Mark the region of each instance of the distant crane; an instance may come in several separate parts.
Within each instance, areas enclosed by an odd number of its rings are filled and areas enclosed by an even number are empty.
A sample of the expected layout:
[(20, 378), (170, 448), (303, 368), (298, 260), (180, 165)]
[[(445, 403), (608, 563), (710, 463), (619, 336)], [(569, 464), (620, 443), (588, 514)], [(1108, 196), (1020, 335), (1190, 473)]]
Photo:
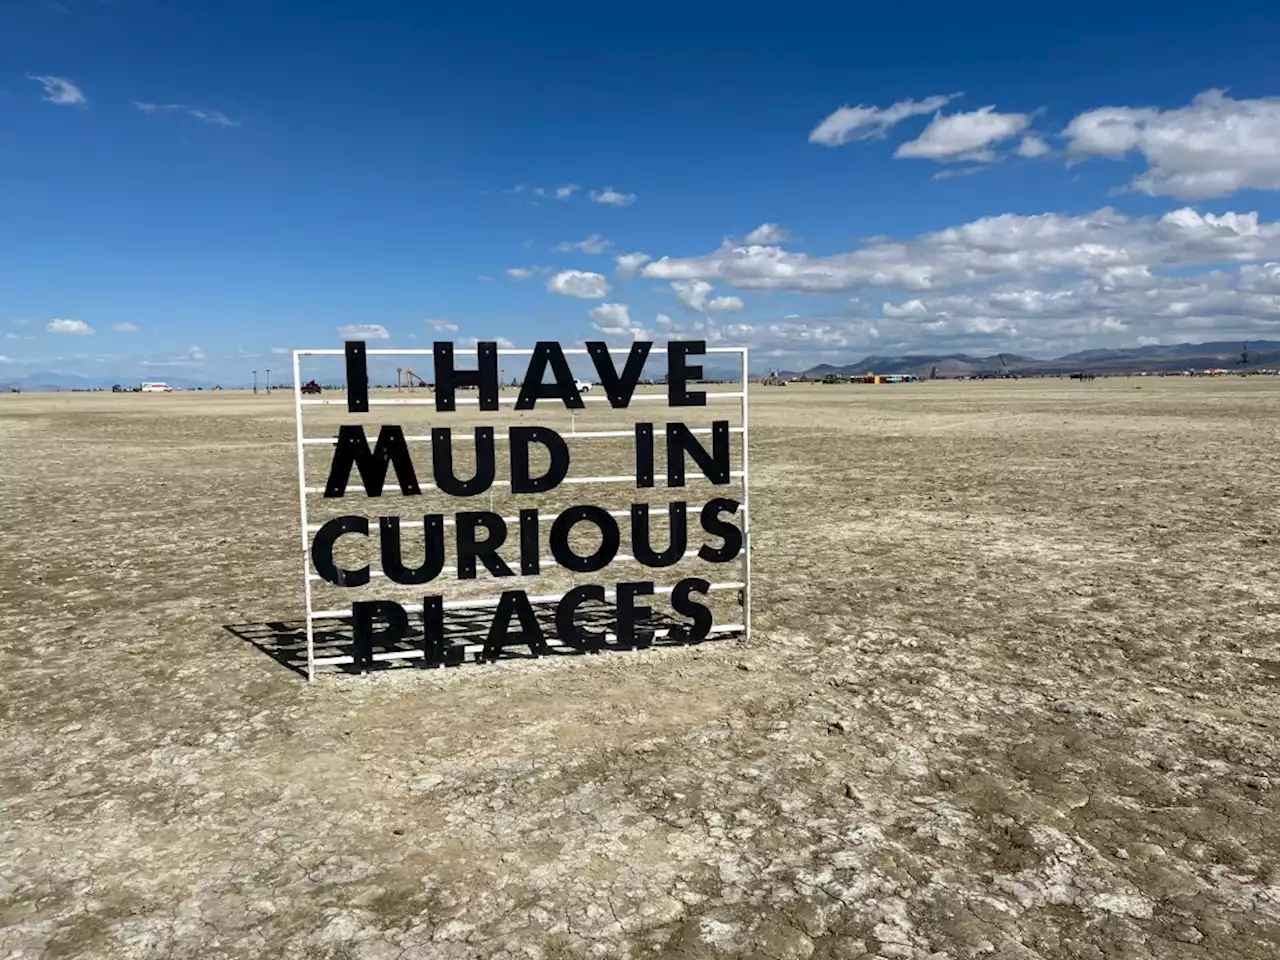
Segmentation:
[(1003, 376), (1016, 379), (1016, 376), (1011, 372), (1003, 353), (998, 354), (1003, 368)]
[(1247, 342), (1242, 345), (1242, 349), (1241, 358), (1237, 361), (1237, 365), (1247, 366), (1249, 362), (1248, 357)]

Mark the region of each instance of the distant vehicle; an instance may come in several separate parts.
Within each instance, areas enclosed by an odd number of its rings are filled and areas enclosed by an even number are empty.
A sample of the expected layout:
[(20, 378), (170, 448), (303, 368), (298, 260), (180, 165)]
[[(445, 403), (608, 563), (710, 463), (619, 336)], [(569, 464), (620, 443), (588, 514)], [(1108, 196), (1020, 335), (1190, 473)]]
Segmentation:
[(589, 382), (579, 380), (575, 380), (576, 386), (579, 393), (584, 393), (589, 392), (592, 388), (593, 384)]
[(140, 392), (172, 392), (173, 388), (165, 382), (153, 381), (148, 382), (142, 382), (140, 385)]
[(300, 389), (303, 394), (318, 394), (322, 392), (322, 387), (318, 382), (313, 379), (307, 383), (302, 385)]

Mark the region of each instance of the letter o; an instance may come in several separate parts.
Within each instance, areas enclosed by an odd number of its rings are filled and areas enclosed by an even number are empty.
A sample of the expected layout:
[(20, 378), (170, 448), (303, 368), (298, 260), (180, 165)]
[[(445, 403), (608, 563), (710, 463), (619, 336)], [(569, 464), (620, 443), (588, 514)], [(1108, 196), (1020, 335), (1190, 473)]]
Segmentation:
[[(616, 520), (603, 508), (591, 505), (573, 506), (559, 514), (553, 522), (549, 537), (552, 554), (558, 565), (575, 572), (582, 573), (595, 572), (609, 565), (617, 554), (621, 541), (620, 531)], [(580, 557), (571, 550), (569, 543), (569, 534), (576, 525), (584, 520), (594, 523), (601, 532), (602, 542), (596, 552), (586, 557)]]

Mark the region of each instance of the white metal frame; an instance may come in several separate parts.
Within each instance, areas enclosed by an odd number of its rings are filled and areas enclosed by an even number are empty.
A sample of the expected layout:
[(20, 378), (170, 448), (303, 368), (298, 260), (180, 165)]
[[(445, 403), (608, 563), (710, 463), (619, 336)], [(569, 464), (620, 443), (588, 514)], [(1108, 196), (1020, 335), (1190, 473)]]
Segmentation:
[[(302, 397), (301, 358), (311, 356), (345, 357), (345, 349), (294, 349), (292, 357), (299, 501), (306, 614), (307, 679), (314, 680), (316, 666), (353, 663), (352, 656), (314, 656), (314, 622), (351, 616), (351, 609), (314, 610), (312, 582), (323, 579), (313, 572), (310, 554), (310, 535), (322, 526), (309, 523), (307, 495), (322, 494), (325, 488), (306, 486), (305, 448), (310, 445), (333, 445), (337, 437), (305, 437), (304, 432), (304, 406), (346, 404), (346, 399), (306, 398)], [(713, 626), (712, 634), (741, 632), (748, 641), (751, 633), (751, 551), (749, 489), (749, 364), (747, 347), (708, 347), (705, 354), (739, 354), (741, 361), (741, 379), (739, 391), (706, 391), (707, 399), (740, 399), (741, 427), (730, 427), (730, 434), (741, 434), (740, 470), (729, 471), (731, 478), (742, 480), (740, 511), (743, 543), (741, 554), (741, 581), (712, 582), (711, 591), (741, 590), (743, 622)], [(496, 596), (442, 602), (444, 610), (496, 607), (500, 599)], [(369, 398), (369, 406), (401, 406), (434, 405), (434, 398)], [(575, 431), (564, 436), (580, 439), (635, 436), (632, 430)], [(635, 483), (632, 475), (565, 478), (564, 483)], [(434, 349), (377, 349), (366, 349), (366, 356), (434, 355)], [(421, 650), (374, 652), (373, 660), (413, 659), (424, 655)], [(632, 395), (631, 402), (667, 401), (666, 393)], [(529, 596), (530, 603), (557, 603), (564, 594)], [(498, 355), (531, 356), (535, 351), (525, 348), (497, 349)], [(588, 403), (609, 402), (605, 395), (584, 395), (581, 400)], [(563, 349), (565, 356), (587, 356), (587, 349)], [(456, 398), (456, 405), (479, 405), (479, 398)], [(454, 356), (477, 356), (478, 349), (453, 350)], [(672, 594), (674, 586), (655, 586), (655, 594)], [(611, 510), (610, 517), (630, 517), (630, 510)], [(430, 441), (429, 435), (406, 436), (406, 441)], [(611, 563), (631, 562), (635, 558), (620, 554)], [(631, 347), (609, 349), (610, 354), (629, 354)], [(702, 473), (686, 473), (686, 480), (706, 479)], [(653, 347), (649, 355), (666, 355), (668, 349)], [(482, 649), (482, 644), (467, 645), (466, 655)], [(694, 428), (694, 435), (711, 434), (711, 428)], [(548, 637), (547, 646), (554, 648), (564, 644)], [(515, 403), (516, 397), (499, 397), (499, 403)], [(654, 637), (667, 636), (669, 629), (655, 630)], [(421, 521), (405, 521), (404, 527), (421, 526)], [(540, 563), (555, 566), (554, 558), (543, 558)], [(606, 598), (613, 598), (617, 591), (605, 589)], [(457, 567), (445, 567), (441, 573), (455, 572)], [(422, 484), (422, 490), (435, 489), (434, 485)], [(697, 551), (688, 551), (684, 557), (696, 556)], [(651, 514), (655, 519), (664, 515), (661, 511)], [(613, 634), (606, 634), (607, 641), (617, 639)], [(381, 571), (370, 571), (374, 577), (383, 575)], [(516, 522), (518, 517), (507, 517), (506, 522)], [(458, 436), (459, 442), (474, 438)], [(509, 485), (495, 480), (494, 486)], [(446, 527), (455, 521), (446, 518)]]

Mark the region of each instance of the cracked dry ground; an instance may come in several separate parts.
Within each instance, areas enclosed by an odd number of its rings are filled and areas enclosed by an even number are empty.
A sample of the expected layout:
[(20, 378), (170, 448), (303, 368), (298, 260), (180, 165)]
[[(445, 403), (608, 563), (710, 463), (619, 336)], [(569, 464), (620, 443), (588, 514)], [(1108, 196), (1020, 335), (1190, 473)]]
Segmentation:
[(408, 669), (303, 682), (222, 625), (298, 617), (300, 595), (291, 409), (287, 401), (231, 395), (13, 397), (0, 401), (3, 647), (0, 706), (0, 958), (394, 958), (534, 957), (1259, 958), (1280, 956), (1280, 840), (1277, 836), (1277, 477), (1280, 382), (1175, 379), (756, 390), (753, 395), (752, 453), (757, 628), (752, 642), (431, 671)]

